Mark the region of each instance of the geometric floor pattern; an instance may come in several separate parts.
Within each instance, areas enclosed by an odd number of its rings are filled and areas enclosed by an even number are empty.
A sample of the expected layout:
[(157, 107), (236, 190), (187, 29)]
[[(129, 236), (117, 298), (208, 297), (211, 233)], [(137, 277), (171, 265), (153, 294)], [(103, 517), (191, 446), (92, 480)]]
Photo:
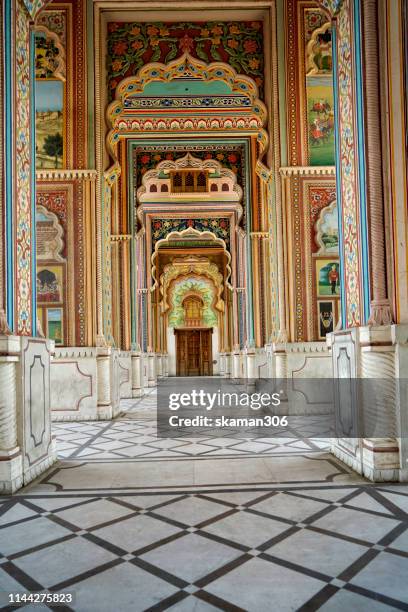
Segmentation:
[(188, 431), (180, 430), (180, 437), (163, 439), (157, 438), (156, 417), (156, 395), (154, 389), (149, 395), (137, 401), (124, 400), (122, 404), (123, 412), (121, 418), (108, 423), (104, 422), (80, 423), (54, 423), (54, 429), (59, 439), (59, 453), (62, 458), (71, 459), (85, 459), (89, 461), (111, 459), (161, 458), (221, 456), (238, 455), (246, 456), (271, 454), (316, 452), (327, 448), (327, 440), (313, 437), (314, 419), (317, 427), (321, 431), (321, 419), (309, 417), (302, 422), (301, 418), (296, 418), (306, 435), (301, 439), (286, 426), (285, 433), (291, 437), (282, 437), (268, 438), (260, 436), (243, 439), (242, 434), (238, 437), (225, 437), (213, 436), (192, 438)]
[[(138, 423), (150, 424), (153, 396), (134, 405), (124, 404), (125, 415), (111, 423), (60, 424), (56, 427), (62, 463), (14, 497), (0, 499), (0, 592), (61, 592), (74, 594), (73, 604), (58, 607), (26, 606), (26, 610), (74, 610), (81, 612), (169, 610), (181, 612), (222, 610), (263, 612), (292, 610), (361, 611), (408, 610), (408, 488), (403, 485), (373, 485), (353, 474), (320, 448), (289, 447), (279, 442), (279, 447), (239, 449), (228, 443), (217, 447), (213, 441), (199, 441), (216, 449), (198, 450), (196, 440), (186, 440), (192, 448), (188, 457), (188, 447), (158, 447), (150, 430), (137, 429)], [(150, 457), (139, 451), (144, 446), (151, 450)], [(146, 469), (146, 486), (138, 475)], [(135, 437), (133, 456), (128, 444)]]

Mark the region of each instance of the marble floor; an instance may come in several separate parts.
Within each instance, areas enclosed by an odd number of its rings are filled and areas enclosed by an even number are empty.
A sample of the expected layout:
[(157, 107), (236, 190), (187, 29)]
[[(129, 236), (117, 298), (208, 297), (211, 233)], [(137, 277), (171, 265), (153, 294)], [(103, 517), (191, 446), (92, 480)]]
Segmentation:
[(140, 400), (122, 402), (123, 413), (113, 422), (55, 423), (60, 462), (38, 480), (11, 498), (0, 498), (0, 592), (50, 592), (73, 593), (74, 603), (62, 606), (26, 605), (27, 610), (67, 610), (100, 612), (166, 610), (182, 612), (222, 610), (233, 611), (339, 610), (364, 611), (408, 610), (408, 487), (403, 485), (373, 485), (353, 473), (327, 453), (327, 442), (312, 437), (274, 439), (221, 437), (190, 438), (184, 431), (177, 438), (161, 439), (156, 437), (155, 392)]

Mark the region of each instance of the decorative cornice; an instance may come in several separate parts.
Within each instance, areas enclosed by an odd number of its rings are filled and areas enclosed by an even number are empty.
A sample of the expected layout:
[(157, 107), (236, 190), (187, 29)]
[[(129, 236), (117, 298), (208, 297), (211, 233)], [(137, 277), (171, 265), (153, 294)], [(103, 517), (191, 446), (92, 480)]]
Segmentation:
[(335, 166), (294, 166), (290, 167), (282, 167), (278, 170), (283, 177), (294, 176), (330, 176), (335, 177), (336, 173)]
[(83, 179), (87, 180), (96, 180), (97, 176), (97, 171), (92, 169), (78, 170), (80, 169), (44, 169), (36, 171), (36, 181), (63, 180)]

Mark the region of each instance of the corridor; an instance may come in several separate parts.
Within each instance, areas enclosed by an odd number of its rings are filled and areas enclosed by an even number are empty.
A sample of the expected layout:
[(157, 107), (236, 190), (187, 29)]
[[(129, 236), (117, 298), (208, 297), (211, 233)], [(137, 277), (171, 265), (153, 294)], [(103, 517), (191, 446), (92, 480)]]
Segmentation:
[(405, 583), (408, 572), (408, 487), (401, 485), (372, 485), (346, 469), (327, 453), (323, 440), (280, 439), (190, 438), (157, 439), (156, 434), (156, 391), (141, 399), (122, 401), (122, 414), (112, 422), (54, 423), (60, 463), (14, 497), (0, 499), (0, 582), (2, 591), (52, 591), (72, 593), (74, 600), (65, 610), (104, 612), (116, 610), (239, 611), (302, 610), (408, 610), (408, 594)]

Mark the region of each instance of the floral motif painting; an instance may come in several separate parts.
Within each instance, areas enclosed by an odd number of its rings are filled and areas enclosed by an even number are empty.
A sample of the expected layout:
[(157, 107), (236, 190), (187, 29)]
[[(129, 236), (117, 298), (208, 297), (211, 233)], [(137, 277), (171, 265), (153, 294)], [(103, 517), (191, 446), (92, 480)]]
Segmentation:
[(153, 247), (159, 240), (163, 239), (172, 232), (181, 232), (189, 228), (195, 229), (201, 232), (209, 231), (225, 241), (227, 248), (229, 248), (230, 240), (230, 223), (228, 218), (195, 218), (191, 219), (152, 219), (152, 241)]
[(259, 88), (261, 99), (263, 95), (264, 80), (263, 43), (263, 25), (261, 21), (239, 22), (163, 22), (133, 23), (113, 22), (107, 23), (108, 33), (107, 45), (108, 51), (108, 87), (110, 101), (114, 98), (116, 87), (123, 78), (134, 75), (142, 66), (150, 62), (159, 62), (166, 63), (181, 56), (186, 52), (208, 63), (220, 61), (230, 64), (237, 72), (252, 77)]
[(217, 315), (213, 308), (214, 296), (214, 287), (210, 280), (200, 277), (189, 277), (180, 279), (174, 283), (171, 293), (171, 308), (169, 318), (169, 327), (181, 327), (185, 325), (185, 310), (183, 306), (183, 302), (187, 294), (194, 294), (198, 296), (202, 299), (204, 306), (202, 314), (202, 325), (206, 327), (215, 327), (218, 323)]

